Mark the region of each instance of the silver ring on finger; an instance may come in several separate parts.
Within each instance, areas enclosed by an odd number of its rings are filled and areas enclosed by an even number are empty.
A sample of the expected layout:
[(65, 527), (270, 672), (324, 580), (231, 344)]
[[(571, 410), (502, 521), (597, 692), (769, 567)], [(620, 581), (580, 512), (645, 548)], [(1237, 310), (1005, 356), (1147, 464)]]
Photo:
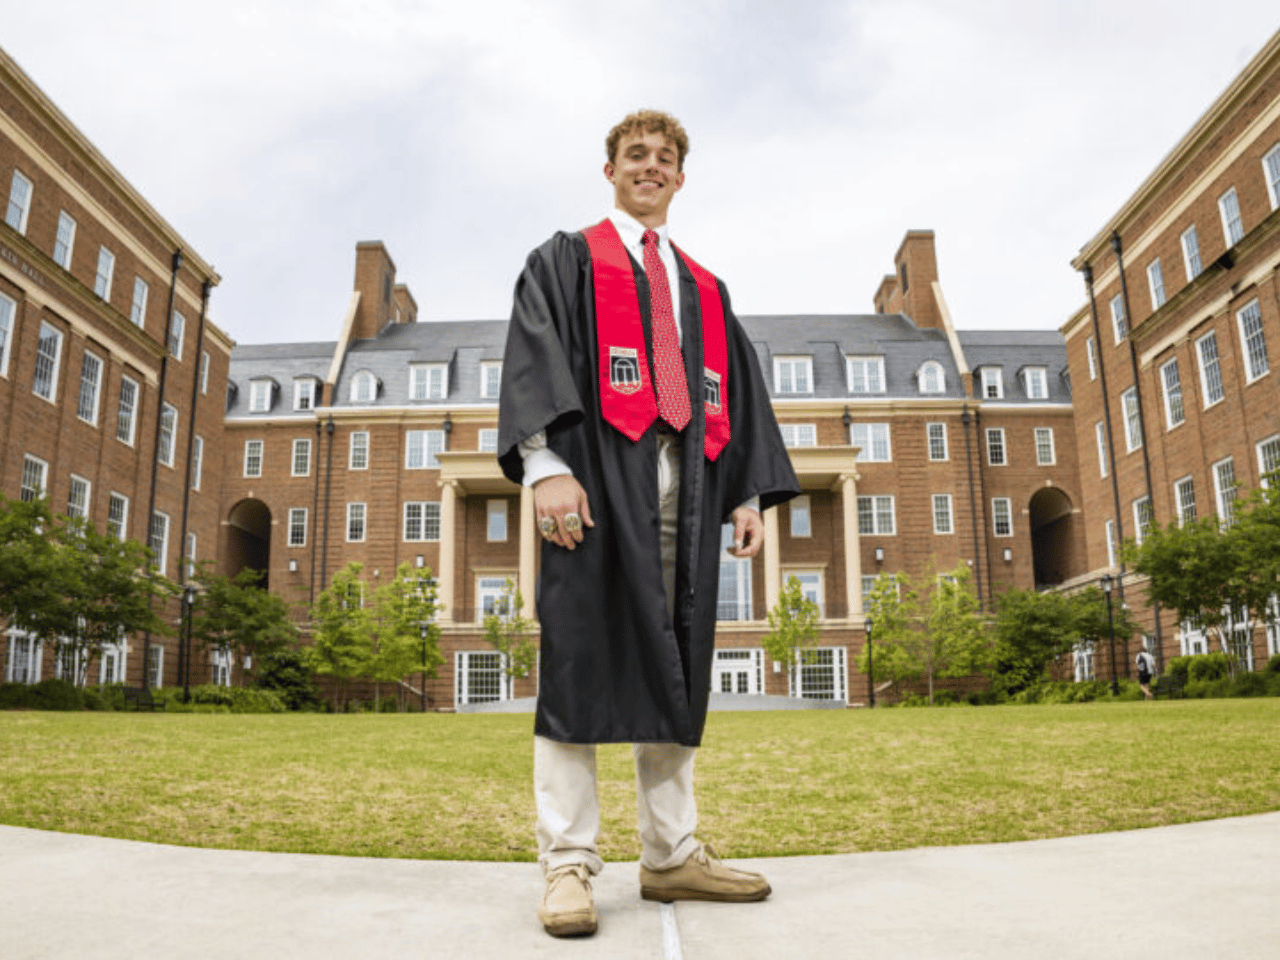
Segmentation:
[(576, 512), (571, 512), (564, 515), (563, 522), (566, 530), (570, 533), (577, 533), (581, 531), (582, 527), (582, 523), (581, 516)]
[(539, 528), (541, 535), (545, 538), (550, 539), (555, 535), (557, 528), (557, 522), (555, 517), (548, 515), (542, 517), (539, 522)]

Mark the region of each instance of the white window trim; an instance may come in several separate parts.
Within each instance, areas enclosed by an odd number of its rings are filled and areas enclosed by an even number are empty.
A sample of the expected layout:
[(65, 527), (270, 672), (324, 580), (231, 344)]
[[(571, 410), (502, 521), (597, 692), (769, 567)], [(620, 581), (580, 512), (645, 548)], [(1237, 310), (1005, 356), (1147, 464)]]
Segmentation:
[[(286, 532), (286, 546), (294, 548), (299, 548), (307, 546), (308, 532), (308, 508), (289, 508), (287, 520), (288, 524)], [(300, 543), (294, 543), (295, 515), (300, 514), (301, 522), (302, 538)]]
[[(371, 371), (361, 370), (353, 376), (349, 389), (349, 402), (356, 404), (366, 404), (375, 402), (378, 397), (380, 385), (378, 379)], [(360, 395), (367, 384), (369, 395), (366, 399)]]
[(1153, 312), (1159, 309), (1167, 300), (1167, 292), (1165, 286), (1160, 258), (1158, 256), (1148, 264), (1146, 270)]
[[(1228, 525), (1236, 518), (1240, 486), (1235, 474), (1233, 457), (1229, 456), (1213, 463), (1211, 469), (1214, 485), (1216, 512), (1222, 525)], [(1221, 469), (1224, 465), (1230, 468), (1232, 478), (1230, 488), (1222, 484)]]
[(130, 308), (130, 320), (140, 329), (145, 329), (146, 308), (149, 300), (149, 286), (141, 277), (135, 276), (135, 283)]
[[(11, 181), (11, 189), (9, 195), (5, 221), (19, 233), (25, 236), (29, 220), (29, 216), (34, 196), (34, 186), (31, 180), (18, 170), (14, 169)], [(13, 198), (19, 183), (25, 184), (25, 198), (20, 207), (19, 224), (13, 224), (9, 222), (8, 213), (8, 207), (13, 206), (15, 202)]]
[[(508, 538), (508, 523), (509, 505), (507, 499), (489, 499), (486, 503), (486, 542), (506, 542)], [(496, 516), (501, 516), (502, 522), (501, 537), (492, 536)]]
[[(888, 463), (893, 461), (892, 440), (892, 432), (890, 422), (856, 422), (849, 425), (849, 441), (852, 446), (858, 445), (855, 439), (855, 429), (859, 427), (865, 427), (867, 431), (867, 444), (861, 446), (856, 457), (856, 462), (865, 463)], [(886, 455), (882, 458), (875, 457), (875, 440), (874, 433), (876, 428), (883, 428), (885, 441)]]
[[(825, 579), (823, 567), (801, 565), (796, 567), (784, 566), (780, 572), (782, 582), (784, 586), (788, 583), (790, 577), (794, 576), (801, 582), (802, 594), (815, 602), (819, 611), (819, 619), (825, 619)], [(816, 586), (811, 589), (806, 589), (806, 579), (811, 583), (816, 579)]]
[[(311, 440), (307, 438), (295, 438), (292, 443), (291, 456), (291, 477), (307, 477), (311, 475)], [(302, 472), (297, 471), (299, 450), (304, 446), (306, 450), (306, 470)]]
[[(32, 394), (51, 404), (57, 404), (61, 361), (65, 337), (62, 331), (42, 319), (38, 329), (38, 341), (45, 338), (45, 330), (49, 331), (56, 336), (56, 347), (49, 376), (49, 392), (47, 396), (37, 391), (34, 373), (32, 383)], [(37, 363), (38, 365), (40, 356), (37, 343)]]
[(128, 538), (128, 522), (130, 506), (130, 498), (113, 490), (110, 493), (108, 501), (108, 512), (106, 528), (110, 533), (110, 526), (113, 521), (111, 516), (113, 503), (121, 503), (119, 522), (119, 534), (117, 538), (122, 540)]
[[(401, 529), (404, 542), (439, 542), (441, 517), (440, 512), (441, 505), (439, 501), (405, 501), (402, 508), (402, 522)], [(418, 507), (420, 511), (419, 522), (420, 536), (412, 537), (408, 536), (408, 520), (410, 507)], [(428, 536), (428, 508), (434, 506), (436, 532), (436, 536)]]
[[(1159, 372), (1162, 400), (1166, 421), (1166, 429), (1171, 430), (1186, 422), (1186, 398), (1181, 383), (1181, 375), (1176, 356), (1170, 359), (1160, 366)], [(1178, 393), (1181, 409), (1181, 418), (1175, 422), (1172, 401), (1169, 389), (1169, 385), (1165, 371), (1172, 366), (1178, 378)]]
[(481, 452), (491, 452), (496, 453), (498, 444), (498, 428), (479, 428), (477, 436), (477, 449)]
[[(993, 427), (985, 429), (985, 438), (987, 457), (988, 466), (1007, 466), (1009, 462), (1009, 454), (1005, 428), (999, 427)], [(992, 434), (999, 434), (999, 445), (1002, 459), (997, 463), (992, 457)]]
[(179, 311), (174, 311), (170, 324), (170, 336), (169, 351), (171, 356), (178, 361), (182, 360), (186, 328), (186, 318)]
[(261, 413), (270, 412), (274, 404), (274, 384), (272, 380), (265, 378), (258, 378), (250, 381), (250, 395), (249, 412), (254, 413)]
[[(179, 434), (179, 413), (176, 407), (166, 401), (161, 405), (161, 413), (160, 444), (157, 453), (158, 462), (167, 467), (173, 468), (175, 460)], [(167, 421), (171, 426), (166, 432), (165, 425)], [(167, 432), (168, 440), (166, 447), (165, 438)]]
[[(444, 451), (445, 437), (443, 430), (435, 429), (418, 429), (405, 431), (405, 446), (404, 469), (411, 470), (439, 469), (437, 454)], [(415, 440), (420, 434), (421, 440), (422, 463), (414, 465), (411, 461), (411, 456), (414, 452)], [(436, 451), (432, 451), (433, 439), (437, 441), (440, 449)]]
[[(949, 459), (949, 442), (946, 422), (930, 422), (926, 424), (926, 437), (927, 457), (930, 462), (947, 462)], [(929, 427), (937, 426), (941, 428), (941, 440), (943, 457), (938, 458), (933, 457), (933, 442)]]
[(1134, 540), (1140, 546), (1145, 538), (1142, 506), (1144, 503), (1148, 505), (1148, 514), (1150, 514), (1150, 519), (1154, 521), (1154, 516), (1150, 506), (1150, 498), (1144, 495), (1140, 497), (1132, 502), (1132, 509), (1134, 524)]
[[(454, 700), (455, 706), (463, 706), (471, 703), (494, 702), (503, 702), (512, 698), (512, 682), (502, 669), (502, 656), (493, 650), (455, 650), (455, 682)], [(486, 697), (471, 698), (469, 680), (473, 671), (479, 668), (472, 666), (472, 659), (482, 656), (488, 661), (493, 657), (498, 657), (499, 671), (498, 694), (497, 699)]]
[[(933, 494), (931, 499), (933, 534), (938, 535), (953, 535), (955, 531), (955, 522), (953, 498), (951, 494)], [(938, 529), (938, 500), (945, 500), (947, 518), (949, 529), (944, 530)]]
[[(1218, 197), (1218, 208), (1223, 231), (1224, 242), (1228, 250), (1244, 238), (1245, 231), (1243, 223), (1243, 213), (1240, 207), (1237, 194), (1234, 185)], [(1227, 202), (1229, 198), (1235, 207), (1237, 218), (1240, 224), (1240, 238), (1232, 240), (1230, 227), (1231, 219), (1227, 210)]]
[[(918, 390), (920, 394), (929, 395), (942, 394), (946, 392), (946, 378), (944, 366), (936, 361), (930, 360), (923, 363), (917, 373)], [(926, 389), (928, 371), (935, 371), (937, 379), (937, 389)]]
[[(130, 377), (121, 375), (121, 387), (117, 399), (116, 439), (132, 447), (135, 442), (141, 391), (138, 382)], [(121, 408), (125, 391), (123, 385), (127, 382), (132, 386), (133, 398), (129, 411), (128, 422), (128, 435), (127, 439), (119, 436), (119, 425)]]
[[(500, 391), (502, 361), (482, 361), (480, 365), (480, 393), (481, 399), (498, 399)], [(497, 381), (498, 389), (492, 392), (488, 389), (490, 381), (490, 372), (497, 370)]]
[[(109, 302), (112, 290), (116, 260), (113, 252), (104, 245), (100, 245), (98, 263), (95, 271), (94, 292), (102, 299)], [(103, 272), (104, 254), (107, 268), (105, 274)]]
[(1085, 341), (1086, 347), (1086, 355), (1089, 378), (1092, 381), (1097, 379), (1097, 362), (1095, 342), (1092, 336), (1087, 336)]
[[(1049, 391), (1047, 371), (1045, 367), (1034, 366), (1025, 368), (1022, 372), (1024, 393), (1028, 399), (1047, 400)], [(1041, 395), (1036, 397), (1032, 384), (1038, 382)]]
[(208, 390), (209, 375), (209, 371), (211, 359), (208, 351), (204, 350), (201, 354), (200, 385), (201, 394), (207, 394)]
[[(1270, 358), (1266, 348), (1265, 327), (1262, 326), (1260, 301), (1256, 297), (1236, 312), (1236, 322), (1237, 330), (1240, 340), (1241, 358), (1246, 371), (1246, 385), (1251, 384), (1268, 375), (1270, 368)], [(1262, 338), (1263, 361), (1267, 366), (1260, 372), (1255, 371), (1248, 344), (1248, 340), (1244, 325), (1244, 313), (1252, 306), (1256, 307), (1258, 312), (1260, 333)]]
[[(1263, 156), (1261, 161), (1263, 169), (1263, 179), (1266, 184), (1271, 208), (1273, 211), (1280, 207), (1280, 144), (1277, 144)], [(1279, 174), (1274, 180), (1271, 176), (1270, 164), (1274, 164)]]
[[(811, 395), (813, 391), (812, 360), (811, 356), (797, 355), (781, 355), (773, 357), (774, 394), (780, 396)], [(783, 364), (791, 365), (800, 364), (804, 372), (806, 380), (806, 389), (794, 389), (796, 378), (793, 371), (792, 378), (793, 390), (782, 391), (782, 377), (781, 373)]]
[(1115, 525), (1113, 519), (1107, 519), (1104, 524), (1104, 536), (1107, 553), (1108, 568), (1115, 569), (1117, 556), (1115, 530)]
[[(368, 519), (367, 502), (347, 502), (346, 519), (346, 542), (363, 542), (367, 539), (368, 529)], [(360, 513), (360, 534), (357, 538), (352, 536), (352, 525), (355, 513)]]
[(1189, 475), (1174, 482), (1174, 507), (1180, 525), (1186, 524), (1188, 518), (1185, 516), (1182, 490), (1183, 484), (1191, 484), (1192, 500), (1192, 506), (1196, 511), (1197, 518), (1199, 513), (1198, 506), (1195, 502), (1194, 483), (1194, 477)]
[(200, 491), (202, 482), (204, 438), (198, 434), (193, 437), (192, 456), (192, 481), (191, 490)]
[(28, 464), (34, 464), (39, 471), (40, 477), (38, 486), (33, 487), (34, 493), (31, 498), (21, 497), (25, 500), (42, 498), (48, 495), (48, 481), (49, 467), (48, 462), (39, 457), (25, 453), (23, 463), (23, 470), (20, 482), (20, 498), (25, 487), (25, 476)]
[[(77, 221), (63, 209), (59, 215), (59, 219), (55, 234), (55, 242), (53, 256), (54, 261), (65, 270), (70, 270), (73, 260), (75, 239), (77, 228)], [(69, 235), (64, 244), (61, 236), (64, 224), (70, 224)], [(60, 245), (64, 251), (59, 257), (59, 249)]]
[[(1129, 321), (1124, 309), (1124, 303), (1122, 294), (1117, 294), (1111, 299), (1109, 304), (1113, 329), (1114, 343), (1118, 346), (1128, 335)], [(1147, 267), (1149, 282), (1151, 281), (1150, 270), (1152, 265), (1159, 269), (1159, 258)]]
[[(1195, 280), (1203, 270), (1203, 264), (1199, 249), (1198, 234), (1194, 223), (1180, 234), (1180, 240), (1183, 256), (1187, 282), (1189, 283)], [(1189, 236), (1195, 242), (1194, 257), (1188, 241)], [(1193, 258), (1199, 269), (1193, 270)]]
[(157, 518), (163, 518), (163, 535), (160, 539), (160, 547), (156, 554), (156, 569), (163, 575), (167, 575), (167, 551), (169, 542), (170, 526), (170, 519), (169, 515), (159, 510), (155, 510), (148, 528), (147, 537), (147, 546), (151, 545), (153, 531)]
[[(1203, 408), (1208, 409), (1222, 402), (1225, 398), (1225, 383), (1222, 378), (1221, 354), (1217, 347), (1216, 332), (1211, 330), (1195, 341), (1195, 351), (1200, 377), (1200, 383)], [(1209, 399), (1207, 370), (1203, 351), (1202, 344), (1209, 340), (1213, 340), (1217, 371), (1218, 383), (1222, 395), (1213, 400)]]
[(1125, 426), (1126, 452), (1131, 453), (1142, 448), (1143, 444), (1141, 419), (1137, 391), (1136, 387), (1132, 387), (1122, 392), (1121, 397), (1122, 414), (1124, 418)]
[[(1280, 434), (1275, 434), (1258, 442), (1255, 446), (1255, 450), (1259, 473), (1263, 487), (1267, 487), (1267, 471), (1265, 459), (1264, 448), (1269, 444), (1274, 443), (1280, 446)], [(1274, 469), (1280, 470), (1280, 462), (1278, 462)]]
[[(999, 366), (982, 366), (980, 370), (980, 381), (981, 395), (979, 399), (1003, 399), (1003, 368)], [(994, 395), (988, 395), (988, 386), (994, 386), (996, 391)]]
[[(476, 622), (482, 625), (485, 617), (484, 602), (486, 598), (492, 597), (496, 600), (505, 596), (507, 580), (516, 581), (518, 576), (517, 571), (489, 571), (475, 576), (475, 608)], [(514, 612), (510, 610), (503, 612), (495, 602), (494, 610), (502, 619), (509, 620)]]
[[(887, 389), (883, 357), (875, 355), (846, 355), (845, 360), (847, 387), (847, 392), (852, 395), (883, 395)], [(879, 389), (858, 391), (854, 389), (854, 378), (853, 369), (855, 363), (875, 366), (879, 385)], [(778, 357), (775, 361), (775, 392), (781, 392), (776, 388), (777, 378), (776, 360), (784, 359), (798, 359), (794, 357), (790, 358)], [(810, 377), (809, 381), (811, 389), (813, 382), (810, 368)]]
[[(85, 519), (89, 518), (92, 501), (92, 485), (89, 480), (73, 472), (70, 476), (70, 483), (68, 497), (68, 506), (67, 515), (80, 517)], [(84, 504), (76, 506), (81, 512), (72, 513), (72, 509), (75, 505), (73, 497), (78, 483), (82, 486), (84, 493)]]
[[(849, 703), (847, 664), (847, 650), (842, 646), (813, 648), (815, 655), (830, 654), (831, 662), (829, 666), (832, 674), (833, 694), (832, 698), (811, 698), (815, 699), (829, 699), (835, 702)], [(794, 697), (803, 695), (803, 671), (806, 667), (803, 662), (803, 651), (796, 650), (794, 669), (788, 671), (789, 677), (789, 694)], [(814, 663), (807, 665), (807, 669), (814, 670), (827, 667), (827, 664)]]
[[(243, 477), (248, 478), (260, 478), (262, 475), (265, 457), (265, 442), (261, 439), (247, 439), (244, 446), (243, 467)], [(257, 454), (257, 472), (250, 473), (251, 450), (256, 444)]]
[(1106, 431), (1104, 422), (1100, 420), (1095, 423), (1095, 433), (1096, 447), (1100, 472), (1100, 477), (1104, 479), (1108, 477), (1110, 468), (1108, 452), (1106, 441)]
[[(993, 536), (1003, 538), (1009, 538), (1014, 536), (1015, 530), (1012, 506), (1012, 499), (1008, 497), (992, 497), (992, 512)], [(1007, 508), (1007, 514), (1009, 529), (1008, 533), (1000, 533), (998, 529), (998, 512), (996, 506), (999, 502), (1005, 504)]]
[(817, 432), (815, 423), (778, 423), (779, 428), (785, 446), (789, 448), (812, 447), (817, 445)]
[(16, 301), (0, 292), (0, 337), (0, 378), (8, 378), (9, 357), (12, 352), (13, 321), (17, 311)]
[[(1053, 427), (1042, 427), (1033, 428), (1033, 440), (1035, 444), (1037, 464), (1039, 466), (1052, 466), (1056, 465), (1056, 442)], [(1041, 430), (1047, 432), (1049, 456), (1048, 460), (1042, 460), (1040, 454), (1040, 434)]]
[[(315, 410), (316, 381), (312, 376), (294, 378), (294, 394), (293, 407), (294, 411), (309, 412)], [(303, 407), (302, 402), (305, 395), (308, 404)]]
[[(408, 398), (412, 401), (424, 401), (448, 399), (449, 394), (448, 363), (421, 363), (411, 365)], [(441, 390), (439, 396), (431, 396), (431, 375), (435, 372), (439, 372), (440, 376)], [(425, 389), (423, 397), (417, 396), (417, 387), (421, 378), (424, 382)]]
[[(42, 673), (43, 651), (43, 641), (32, 636), (24, 631), (11, 628), (5, 632), (9, 641), (6, 662), (5, 682), (20, 682), (28, 685), (32, 685), (40, 682)], [(28, 678), (24, 680), (18, 679), (16, 675), (17, 658), (15, 654), (15, 648), (20, 640), (30, 646), (30, 670)]]
[[(369, 470), (371, 443), (370, 431), (364, 430), (362, 431), (352, 431), (349, 437), (348, 470)], [(363, 454), (364, 464), (359, 466), (355, 465), (356, 441), (357, 436), (363, 436)]]
[[(789, 530), (791, 538), (812, 538), (812, 510), (811, 497), (807, 495), (800, 495), (793, 498), (788, 504), (789, 518)], [(798, 530), (798, 521), (803, 517), (803, 529)]]
[[(82, 356), (82, 365), (80, 383), (80, 390), (77, 397), (77, 417), (84, 422), (97, 427), (100, 411), (102, 388), (106, 366), (104, 361), (91, 351), (85, 350)], [(82, 415), (80, 401), (84, 394), (85, 384), (84, 370), (91, 359), (97, 363), (97, 377), (93, 383), (92, 408), (88, 416)]]
[[(858, 514), (854, 521), (858, 524), (859, 536), (897, 536), (896, 511), (896, 496), (888, 494), (858, 494), (855, 506)], [(859, 505), (865, 500), (870, 501), (872, 526), (872, 530), (867, 532), (861, 532), (860, 520), (862, 512)], [(880, 523), (880, 514), (878, 501), (886, 498), (889, 502), (889, 529), (882, 529)]]

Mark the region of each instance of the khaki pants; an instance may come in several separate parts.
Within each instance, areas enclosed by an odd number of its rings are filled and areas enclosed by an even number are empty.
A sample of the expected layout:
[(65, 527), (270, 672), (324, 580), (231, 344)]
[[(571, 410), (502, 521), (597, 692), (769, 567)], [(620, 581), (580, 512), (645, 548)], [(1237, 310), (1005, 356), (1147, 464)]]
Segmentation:
[[(545, 872), (570, 864), (584, 864), (593, 875), (603, 869), (596, 844), (600, 821), (596, 775), (596, 746), (592, 744), (569, 744), (535, 736), (534, 774), (539, 860)], [(681, 865), (696, 849), (697, 812), (693, 788), (694, 748), (673, 744), (633, 744), (637, 783), (638, 826), (642, 842), (642, 864), (657, 871)], [(658, 438), (658, 480), (660, 495), (662, 572), (669, 616), (673, 613), (681, 446), (679, 438), (659, 433)]]

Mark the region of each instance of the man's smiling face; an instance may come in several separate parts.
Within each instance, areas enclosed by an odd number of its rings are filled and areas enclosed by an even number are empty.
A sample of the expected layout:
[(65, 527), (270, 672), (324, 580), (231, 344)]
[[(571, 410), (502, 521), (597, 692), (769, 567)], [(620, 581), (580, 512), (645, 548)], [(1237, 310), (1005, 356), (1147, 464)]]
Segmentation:
[(679, 168), (679, 157), (676, 145), (660, 132), (646, 133), (636, 132), (625, 136), (619, 141), (615, 158), (604, 166), (605, 177), (614, 185), (616, 207), (628, 213), (651, 229), (666, 223), (667, 209), (673, 196), (683, 186), (684, 174)]

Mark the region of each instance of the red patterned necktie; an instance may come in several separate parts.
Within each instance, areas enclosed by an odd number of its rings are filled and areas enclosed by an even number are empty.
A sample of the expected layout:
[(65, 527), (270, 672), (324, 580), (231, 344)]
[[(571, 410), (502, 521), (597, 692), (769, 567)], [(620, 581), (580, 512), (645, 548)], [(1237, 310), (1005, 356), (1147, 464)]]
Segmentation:
[(650, 288), (654, 368), (657, 391), (657, 413), (677, 431), (683, 430), (691, 418), (690, 400), (683, 360), (676, 328), (667, 273), (658, 252), (658, 234), (652, 230), (646, 230), (642, 238), (643, 264)]

